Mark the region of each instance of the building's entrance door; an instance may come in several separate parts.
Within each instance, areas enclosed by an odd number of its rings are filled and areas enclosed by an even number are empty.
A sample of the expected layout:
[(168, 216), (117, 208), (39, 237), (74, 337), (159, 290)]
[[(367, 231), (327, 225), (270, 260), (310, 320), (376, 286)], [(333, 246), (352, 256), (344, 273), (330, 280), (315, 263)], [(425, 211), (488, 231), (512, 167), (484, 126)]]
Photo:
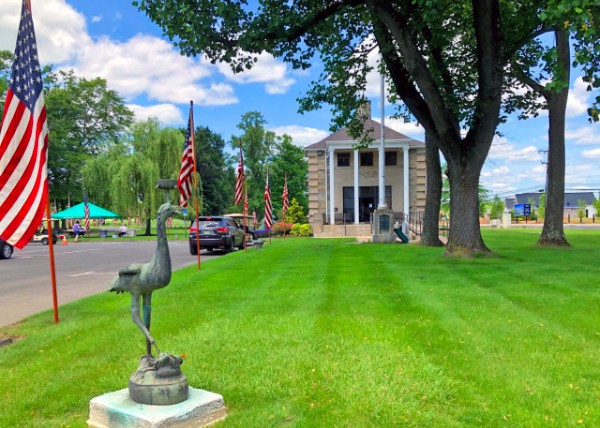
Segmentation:
[[(378, 186), (361, 186), (359, 189), (359, 199), (358, 203), (359, 213), (359, 222), (370, 222), (372, 213), (374, 212), (377, 207), (379, 198), (378, 191)], [(350, 218), (354, 218), (354, 187), (343, 187), (343, 212), (348, 213)], [(386, 186), (386, 201), (389, 207), (391, 205), (391, 186)]]

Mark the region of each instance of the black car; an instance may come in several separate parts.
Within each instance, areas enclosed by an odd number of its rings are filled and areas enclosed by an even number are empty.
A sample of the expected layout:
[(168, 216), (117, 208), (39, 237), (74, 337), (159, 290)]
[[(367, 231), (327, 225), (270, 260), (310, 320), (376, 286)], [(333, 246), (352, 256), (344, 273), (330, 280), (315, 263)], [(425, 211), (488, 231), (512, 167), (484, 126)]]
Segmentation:
[(0, 237), (0, 259), (10, 259), (13, 253), (13, 246), (6, 242), (2, 239)]
[(235, 247), (243, 250), (244, 244), (244, 231), (233, 218), (225, 216), (199, 216), (197, 221), (193, 221), (189, 230), (189, 246), (191, 255), (197, 255), (197, 243), (198, 223), (199, 225), (199, 247), (208, 251), (212, 251), (215, 249), (223, 249), (227, 252), (233, 251)]

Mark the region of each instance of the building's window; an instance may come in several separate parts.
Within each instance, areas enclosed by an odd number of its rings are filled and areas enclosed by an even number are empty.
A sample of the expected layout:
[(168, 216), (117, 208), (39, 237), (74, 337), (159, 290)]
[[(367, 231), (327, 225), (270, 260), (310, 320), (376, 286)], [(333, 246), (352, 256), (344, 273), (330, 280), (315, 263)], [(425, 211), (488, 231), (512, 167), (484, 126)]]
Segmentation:
[(397, 164), (397, 152), (395, 151), (386, 151), (385, 154), (385, 165), (388, 166), (396, 166)]
[(373, 152), (364, 152), (360, 153), (360, 165), (363, 166), (373, 166)]
[(338, 167), (346, 167), (350, 166), (350, 153), (346, 152), (341, 152), (337, 154), (338, 160)]

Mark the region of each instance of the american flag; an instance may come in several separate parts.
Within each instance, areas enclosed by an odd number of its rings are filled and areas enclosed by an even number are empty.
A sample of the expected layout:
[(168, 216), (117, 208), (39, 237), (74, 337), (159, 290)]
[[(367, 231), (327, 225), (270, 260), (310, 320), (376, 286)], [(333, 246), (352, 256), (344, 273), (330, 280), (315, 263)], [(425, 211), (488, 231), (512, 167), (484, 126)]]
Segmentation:
[(285, 216), (288, 210), (289, 206), (288, 196), (287, 179), (287, 175), (285, 175), (284, 186), (283, 190), (282, 199), (283, 203), (282, 208), (283, 215)]
[(247, 195), (245, 195), (244, 199), (243, 212), (245, 218), (247, 214), (248, 213), (249, 205), (248, 199)]
[(86, 231), (90, 229), (90, 210), (88, 202), (88, 196), (86, 191), (84, 191), (84, 217), (85, 229)]
[(182, 163), (180, 173), (178, 179), (178, 186), (180, 193), (180, 206), (186, 207), (189, 199), (193, 192), (193, 186), (192, 179), (194, 171), (194, 141), (193, 106), (190, 104), (190, 110), (187, 130), (183, 150)]
[(256, 211), (253, 211), (253, 221), (254, 229), (258, 228), (257, 227), (257, 223), (258, 224)]
[(169, 229), (170, 228), (172, 227), (172, 223), (173, 219), (172, 217), (168, 217), (167, 220), (166, 225)]
[(42, 80), (32, 17), (26, 0), (23, 0), (20, 24), (9, 85), (6, 95), (4, 112), (0, 132), (0, 211), (2, 215), (0, 222), (0, 237), (18, 248), (22, 248), (30, 241), (43, 217), (48, 191), (47, 165), (48, 135)]
[(271, 194), (269, 185), (268, 170), (267, 171), (267, 177), (264, 196), (265, 202), (265, 225), (266, 229), (271, 229), (272, 225), (272, 205)]
[(239, 205), (242, 200), (243, 194), (243, 186), (245, 178), (244, 171), (243, 158), (242, 145), (240, 140), (240, 150), (238, 164), (236, 184), (235, 191), (235, 205)]

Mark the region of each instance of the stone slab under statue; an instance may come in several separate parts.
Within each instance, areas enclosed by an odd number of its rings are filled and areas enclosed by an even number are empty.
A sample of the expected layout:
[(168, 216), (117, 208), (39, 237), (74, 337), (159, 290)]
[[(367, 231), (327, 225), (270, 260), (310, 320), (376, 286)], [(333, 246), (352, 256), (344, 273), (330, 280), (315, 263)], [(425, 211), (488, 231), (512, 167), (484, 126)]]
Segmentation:
[(135, 402), (131, 399), (127, 388), (93, 398), (90, 402), (90, 414), (87, 423), (89, 428), (160, 428), (167, 427), (171, 428), (198, 427), (208, 426), (227, 417), (227, 411), (222, 396), (215, 393), (190, 387), (188, 399), (178, 404), (166, 406), (143, 405)]

